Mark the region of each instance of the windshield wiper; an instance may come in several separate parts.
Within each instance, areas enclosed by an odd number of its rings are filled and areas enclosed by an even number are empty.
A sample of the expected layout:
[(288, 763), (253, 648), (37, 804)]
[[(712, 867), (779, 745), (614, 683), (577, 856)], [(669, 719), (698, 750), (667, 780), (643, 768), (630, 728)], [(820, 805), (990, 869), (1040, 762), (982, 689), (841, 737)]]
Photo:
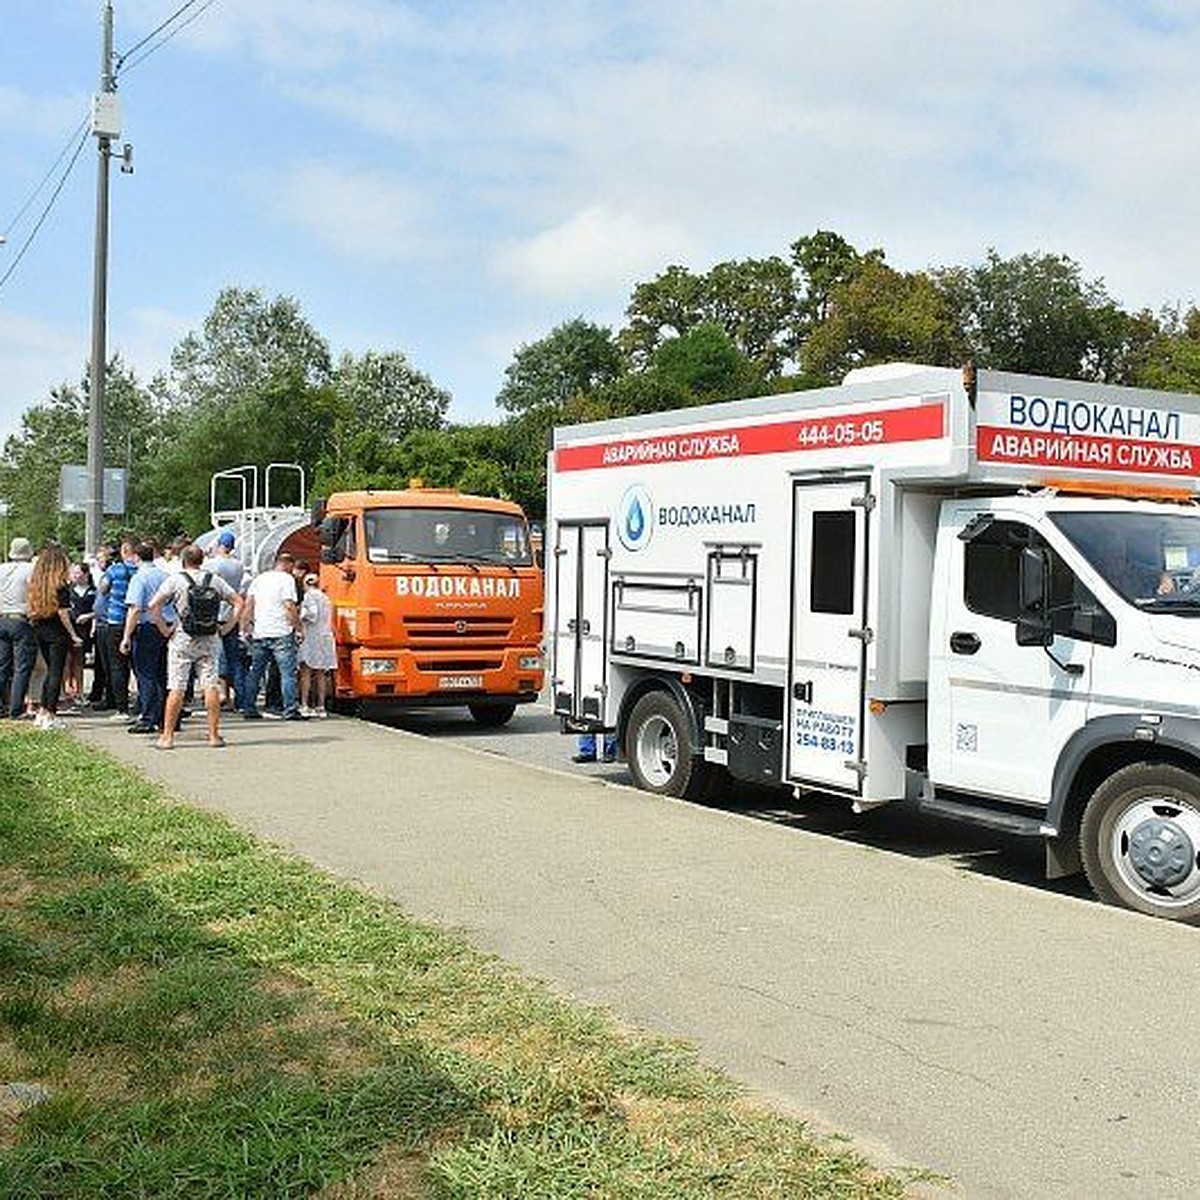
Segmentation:
[(1139, 600), (1135, 603), (1144, 611), (1159, 612), (1168, 612), (1175, 611), (1191, 613), (1200, 612), (1200, 592), (1191, 594), (1183, 593), (1168, 593)]

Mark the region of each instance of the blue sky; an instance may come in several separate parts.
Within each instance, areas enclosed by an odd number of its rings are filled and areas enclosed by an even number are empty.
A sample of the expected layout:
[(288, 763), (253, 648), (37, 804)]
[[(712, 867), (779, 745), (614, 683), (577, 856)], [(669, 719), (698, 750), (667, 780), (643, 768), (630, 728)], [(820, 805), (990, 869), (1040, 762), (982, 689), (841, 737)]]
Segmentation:
[[(618, 327), (633, 285), (678, 262), (700, 272), (725, 259), (785, 254), (794, 239), (824, 227), (906, 269), (980, 261), (987, 251), (1068, 253), (1127, 307), (1188, 304), (1200, 297), (1200, 239), (1196, 235), (1200, 13), (1186, 0), (1008, 0), (1004, 5), (948, 0), (734, 0), (409, 3), (392, 0), (201, 0), (199, 16), (161, 49), (122, 72), (123, 140), (135, 145), (135, 174), (113, 172), (108, 340), (144, 378), (168, 366), (171, 346), (202, 322), (223, 286), (291, 295), (334, 351), (399, 350), (453, 395), (453, 420), (489, 420), (513, 350), (576, 315)], [(4, 0), (5, 63), (0, 85), (0, 277), (11, 267), (63, 168), (51, 172), (98, 85), (102, 0)], [(39, 233), (0, 292), (0, 436), (18, 429), (21, 413), (62, 381), (80, 379), (89, 352), (96, 153), (90, 138)], [(133, 46), (181, 7), (183, 0), (114, 0), (117, 52)]]

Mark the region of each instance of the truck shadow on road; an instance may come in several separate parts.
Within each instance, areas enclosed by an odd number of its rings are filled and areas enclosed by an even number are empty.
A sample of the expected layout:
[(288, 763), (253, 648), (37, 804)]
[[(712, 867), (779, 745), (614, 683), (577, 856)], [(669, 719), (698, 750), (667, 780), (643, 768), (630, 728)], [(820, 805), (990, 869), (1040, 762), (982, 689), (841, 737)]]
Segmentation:
[[(954, 869), (999, 879), (1055, 894), (1093, 900), (1091, 890), (1083, 876), (1047, 881), (1042, 842), (927, 816), (906, 805), (889, 805), (856, 815), (845, 800), (812, 794), (795, 799), (786, 791), (735, 783), (730, 793), (706, 807), (916, 859), (939, 861)], [(624, 762), (580, 764), (571, 763), (574, 742), (560, 733), (557, 718), (539, 705), (521, 709), (509, 724), (499, 729), (480, 728), (460, 709), (380, 711), (370, 718), (380, 724), (437, 739), (443, 739), (525, 763), (560, 770), (622, 786), (634, 786)]]
[(942, 861), (956, 869), (1000, 879), (1052, 893), (1095, 900), (1083, 875), (1050, 881), (1045, 878), (1045, 851), (1041, 841), (951, 822), (919, 812), (911, 804), (891, 804), (860, 814), (854, 813), (847, 802), (838, 798), (810, 795), (794, 799), (788, 793), (744, 785), (730, 797), (710, 806), (715, 808), (916, 859)]

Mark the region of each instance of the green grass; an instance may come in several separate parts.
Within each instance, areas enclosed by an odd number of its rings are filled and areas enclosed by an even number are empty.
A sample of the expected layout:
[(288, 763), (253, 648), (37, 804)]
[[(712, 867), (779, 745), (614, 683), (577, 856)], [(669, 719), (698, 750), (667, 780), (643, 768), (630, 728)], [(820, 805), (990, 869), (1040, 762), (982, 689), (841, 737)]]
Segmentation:
[(0, 731), (0, 1080), (42, 1084), (50, 1098), (29, 1108), (0, 1101), (0, 1195), (7, 1197), (326, 1197), (516, 1198), (893, 1197), (905, 1194), (906, 1178), (875, 1170), (839, 1143), (746, 1102), (729, 1080), (700, 1064), (689, 1046), (633, 1034), (599, 1010), (570, 1003), (448, 933), (414, 923), (394, 906), (265, 846), (211, 815), (182, 806), (129, 769), (60, 735)]

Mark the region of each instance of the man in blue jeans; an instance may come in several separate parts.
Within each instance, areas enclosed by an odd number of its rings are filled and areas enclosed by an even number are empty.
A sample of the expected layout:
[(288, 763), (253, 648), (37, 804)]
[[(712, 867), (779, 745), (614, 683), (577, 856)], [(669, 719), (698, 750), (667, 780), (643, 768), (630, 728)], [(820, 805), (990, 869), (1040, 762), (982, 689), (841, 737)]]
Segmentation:
[[(595, 734), (590, 732), (579, 735), (577, 742), (577, 752), (572, 758), (573, 762), (580, 763), (597, 761), (597, 742)], [(604, 733), (603, 738), (603, 747), (600, 760), (607, 763), (615, 761), (618, 749), (617, 738), (614, 733)]]
[(277, 558), (273, 569), (259, 574), (250, 583), (241, 617), (242, 628), (251, 637), (251, 662), (241, 708), (244, 719), (261, 719), (265, 714), (257, 708), (257, 697), (268, 663), (273, 660), (279, 668), (283, 703), (282, 719), (293, 721), (307, 720), (299, 709), (297, 678), (298, 671), (297, 650), (302, 627), (293, 572), (294, 556), (284, 551)]
[(8, 697), (8, 715), (15, 720), (24, 716), (26, 694), (37, 654), (36, 638), (28, 614), (28, 587), (32, 569), (32, 546), (25, 537), (14, 537), (9, 548), (8, 561), (0, 566), (0, 702), (4, 701), (6, 690), (10, 689)]
[[(155, 551), (152, 545), (142, 542), (135, 551), (140, 565), (127, 587), (124, 634), (118, 652), (130, 661), (137, 681), (138, 716), (128, 727), (130, 734), (152, 734), (162, 730), (167, 691), (167, 642), (155, 623), (150, 608), (151, 602), (167, 577), (167, 572), (154, 563)], [(163, 617), (172, 626), (177, 618), (174, 608), (169, 604), (164, 608)]]

